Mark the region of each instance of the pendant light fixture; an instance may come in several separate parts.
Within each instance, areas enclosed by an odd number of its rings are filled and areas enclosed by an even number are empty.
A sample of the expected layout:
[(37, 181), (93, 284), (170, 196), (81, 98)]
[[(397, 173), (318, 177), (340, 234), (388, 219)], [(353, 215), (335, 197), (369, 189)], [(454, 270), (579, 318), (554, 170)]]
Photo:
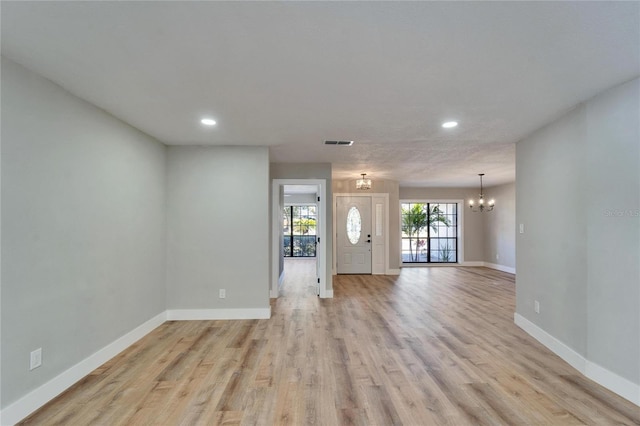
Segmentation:
[(483, 190), (483, 179), (484, 173), (480, 173), (480, 190), (479, 199), (477, 205), (473, 199), (469, 200), (469, 206), (472, 211), (476, 212), (493, 211), (495, 204), (495, 200), (492, 199), (485, 205)]
[(366, 174), (367, 173), (363, 173), (361, 174), (362, 178), (356, 180), (356, 189), (361, 190), (367, 190), (371, 189), (371, 179), (365, 178)]

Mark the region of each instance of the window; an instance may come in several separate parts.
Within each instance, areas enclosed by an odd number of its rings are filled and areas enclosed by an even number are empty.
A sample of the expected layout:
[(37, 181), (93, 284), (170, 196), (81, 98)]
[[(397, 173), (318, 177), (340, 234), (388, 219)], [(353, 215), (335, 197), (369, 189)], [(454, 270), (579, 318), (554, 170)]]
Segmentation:
[(361, 216), (359, 210), (354, 205), (349, 211), (347, 217), (346, 228), (348, 238), (351, 244), (355, 245), (359, 242), (361, 234)]
[(317, 217), (315, 205), (300, 205), (298, 206), (285, 206), (283, 213), (283, 248), (285, 257), (316, 257), (316, 221)]
[(457, 203), (424, 203), (402, 202), (401, 207), (402, 237), (401, 247), (403, 263), (456, 263), (458, 258), (458, 238)]

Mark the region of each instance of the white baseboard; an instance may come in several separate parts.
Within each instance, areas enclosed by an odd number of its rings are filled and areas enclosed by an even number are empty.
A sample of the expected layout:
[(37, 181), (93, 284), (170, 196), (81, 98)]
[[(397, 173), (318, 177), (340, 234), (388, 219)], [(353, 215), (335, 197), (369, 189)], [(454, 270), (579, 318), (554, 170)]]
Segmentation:
[(266, 308), (244, 309), (181, 309), (167, 310), (167, 320), (225, 320), (248, 319), (269, 319), (271, 316), (271, 307)]
[(333, 290), (331, 289), (332, 290), (327, 289), (326, 291), (325, 289), (325, 293), (323, 297), (324, 298), (333, 298)]
[(495, 264), (487, 262), (484, 262), (484, 266), (493, 269), (509, 273), (514, 274), (516, 273), (516, 269), (512, 267), (508, 267), (503, 265)]
[(541, 343), (576, 369), (584, 374), (586, 367), (586, 359), (574, 350), (539, 327), (518, 313), (514, 313), (514, 322), (517, 325)]
[(640, 406), (640, 385), (634, 383), (592, 362), (587, 360), (585, 376), (639, 406)]
[(5, 408), (0, 414), (2, 425), (12, 425), (20, 421), (57, 396), (78, 381), (152, 331), (166, 321), (166, 312), (163, 312), (134, 329), (62, 373)]
[[(403, 264), (402, 267), (453, 267), (457, 266), (472, 267), (486, 267), (497, 270), (513, 274), (517, 273), (515, 268), (514, 268), (482, 261), (465, 261), (458, 263), (437, 263)], [(387, 271), (386, 275), (399, 275), (401, 269), (392, 269)]]
[(271, 289), (270, 292), (270, 298), (276, 298), (278, 297), (284, 280), (285, 273), (284, 269), (278, 279), (277, 288), (275, 289)]
[(452, 264), (452, 266), (456, 266), (475, 267), (480, 267), (485, 266), (485, 262), (479, 261), (465, 261), (458, 264)]
[(590, 361), (518, 313), (514, 313), (514, 322), (517, 325), (585, 376), (622, 397), (639, 406), (640, 406), (640, 385), (632, 382)]

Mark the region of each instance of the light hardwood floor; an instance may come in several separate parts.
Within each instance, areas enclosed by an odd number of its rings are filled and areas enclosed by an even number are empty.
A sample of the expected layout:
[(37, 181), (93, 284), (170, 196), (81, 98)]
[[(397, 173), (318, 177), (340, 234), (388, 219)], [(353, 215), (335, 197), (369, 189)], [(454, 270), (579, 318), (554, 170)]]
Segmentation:
[(289, 260), (281, 298), (272, 301), (271, 320), (167, 322), (25, 420), (24, 424), (96, 425), (203, 425), (226, 424), (295, 425), (466, 425), (505, 424), (509, 425), (640, 424), (640, 408), (585, 378), (513, 324), (515, 291), (513, 275), (482, 268), (444, 267), (403, 269), (400, 277), (351, 275), (334, 277), (334, 299), (318, 299), (313, 293), (313, 266), (304, 260)]

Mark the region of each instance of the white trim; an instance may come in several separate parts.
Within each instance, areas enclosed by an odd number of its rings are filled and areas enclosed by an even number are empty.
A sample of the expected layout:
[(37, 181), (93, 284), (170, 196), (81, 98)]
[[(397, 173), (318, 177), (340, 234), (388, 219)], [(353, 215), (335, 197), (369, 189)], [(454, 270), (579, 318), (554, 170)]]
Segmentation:
[(316, 247), (318, 277), (320, 281), (319, 284), (319, 298), (328, 298), (333, 296), (327, 296), (327, 284), (331, 277), (326, 277), (328, 246), (327, 244), (329, 232), (327, 221), (327, 208), (329, 200), (327, 198), (327, 180), (318, 180), (317, 183), (319, 191), (320, 201), (318, 205), (318, 228), (317, 233), (320, 240)]
[(541, 328), (518, 313), (514, 313), (514, 323), (585, 376), (622, 397), (639, 406), (640, 406), (640, 385), (632, 382), (590, 361)]
[(458, 264), (457, 265), (453, 264), (455, 266), (478, 267), (482, 267), (485, 266), (485, 262), (479, 261), (465, 261)]
[(401, 269), (392, 269), (390, 268), (386, 270), (386, 275), (400, 275), (401, 271)]
[[(430, 268), (434, 267), (438, 268), (443, 267), (451, 267), (466, 266), (470, 265), (465, 265), (458, 263), (436, 263), (422, 262), (420, 263), (402, 263), (400, 268)], [(482, 266), (480, 265), (471, 265), (474, 266)]]
[(228, 320), (251, 319), (269, 319), (271, 316), (271, 307), (267, 308), (239, 309), (181, 309), (167, 310), (167, 320)]
[(285, 271), (283, 270), (278, 279), (277, 289), (274, 289), (270, 288), (269, 291), (269, 297), (272, 298), (277, 298), (280, 290), (284, 281), (285, 275)]
[(144, 323), (68, 369), (54, 378), (24, 396), (1, 411), (2, 424), (12, 425), (20, 421), (41, 407), (67, 389), (75, 383), (152, 331), (167, 320), (167, 312), (163, 312)]
[[(384, 275), (389, 266), (389, 213), (389, 198), (388, 194), (383, 194), (386, 196), (371, 196), (370, 200), (371, 222), (371, 234), (372, 238), (371, 251), (372, 268), (371, 271), (372, 275)], [(383, 263), (381, 267), (374, 264), (374, 259), (379, 250), (375, 240), (378, 240), (378, 236), (375, 236), (378, 220), (376, 205), (381, 201), (384, 210), (381, 213), (383, 221), (382, 226)]]
[(599, 384), (637, 405), (640, 406), (640, 385), (634, 383), (588, 360), (586, 362), (586, 370), (584, 373), (587, 377)]
[(584, 372), (586, 367), (586, 360), (578, 353), (553, 336), (549, 334), (541, 328), (518, 313), (514, 313), (514, 322), (517, 325), (537, 340), (580, 372)]
[(503, 265), (495, 264), (487, 262), (484, 262), (484, 266), (493, 269), (508, 273), (515, 274), (516, 273), (516, 269), (512, 267), (508, 267)]
[(330, 290), (326, 290), (326, 292), (325, 297), (328, 298), (333, 298), (333, 291), (332, 289)]
[(485, 267), (509, 273), (513, 274), (517, 273), (516, 272), (515, 268), (505, 266), (481, 261), (465, 261), (467, 262), (453, 263), (402, 263), (401, 266), (402, 268), (423, 267), (454, 267), (458, 266), (469, 267)]
[(457, 210), (458, 216), (457, 221), (458, 219), (458, 250), (457, 259), (459, 263), (465, 263), (465, 249), (464, 251), (465, 239), (464, 237), (465, 233), (465, 228), (464, 224), (465, 220), (465, 208), (464, 210), (465, 203), (465, 199), (454, 199), (455, 202), (458, 203)]
[(278, 292), (280, 273), (280, 260), (281, 250), (279, 242), (282, 232), (282, 227), (279, 218), (281, 218), (280, 203), (280, 188), (281, 184), (273, 180), (272, 185), (271, 205), (272, 209), (271, 222), (272, 229), (271, 236), (271, 247), (272, 269), (272, 274), (270, 282), (270, 297), (274, 298), (278, 298)]
[(272, 291), (271, 297), (273, 298), (277, 298), (280, 290), (283, 284), (285, 277), (285, 271), (283, 270), (278, 279), (278, 286), (276, 291)]

